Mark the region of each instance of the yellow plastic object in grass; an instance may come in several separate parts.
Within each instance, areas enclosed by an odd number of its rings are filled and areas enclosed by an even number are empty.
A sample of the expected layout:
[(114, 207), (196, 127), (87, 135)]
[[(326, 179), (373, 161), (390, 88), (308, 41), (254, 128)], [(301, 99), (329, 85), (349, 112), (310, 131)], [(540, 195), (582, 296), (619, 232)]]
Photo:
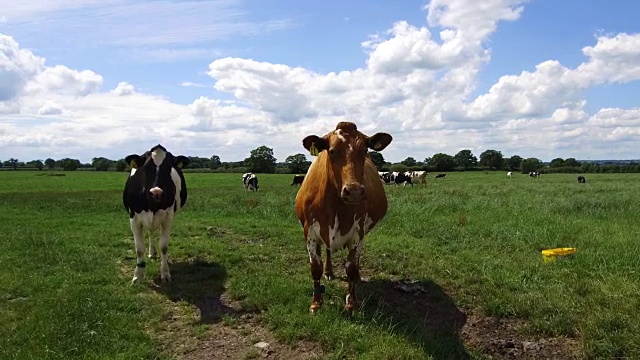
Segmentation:
[(577, 250), (576, 248), (555, 248), (553, 249), (549, 249), (543, 250), (541, 251), (543, 258), (544, 262), (555, 262), (558, 256), (565, 256), (574, 254)]

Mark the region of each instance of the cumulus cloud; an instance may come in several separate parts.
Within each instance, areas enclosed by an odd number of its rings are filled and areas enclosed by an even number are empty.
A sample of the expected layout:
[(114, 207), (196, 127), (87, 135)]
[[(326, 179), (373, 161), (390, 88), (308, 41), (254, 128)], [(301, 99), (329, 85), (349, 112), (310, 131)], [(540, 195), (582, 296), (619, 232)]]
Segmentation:
[[(501, 150), (505, 155), (535, 156), (545, 159), (561, 156), (579, 157), (580, 144), (588, 143), (595, 149), (591, 155), (610, 154), (613, 146), (640, 140), (640, 114), (638, 109), (610, 108), (589, 112), (584, 93), (591, 87), (639, 80), (640, 73), (640, 34), (617, 34), (597, 37), (594, 44), (580, 44), (585, 60), (574, 68), (551, 59), (519, 73), (504, 75), (483, 94), (473, 95), (480, 71), (492, 59), (488, 40), (502, 21), (516, 21), (527, 1), (495, 0), (471, 2), (460, 0), (433, 0), (425, 5), (427, 24), (412, 25), (405, 21), (393, 23), (389, 30), (374, 34), (360, 44), (368, 56), (364, 67), (344, 71), (323, 73), (300, 67), (234, 57), (221, 58), (211, 62), (207, 70), (215, 90), (226, 94), (225, 98), (198, 97), (186, 105), (174, 103), (165, 97), (141, 92), (128, 82), (121, 82), (112, 90), (102, 90), (103, 77), (89, 70), (75, 70), (60, 65), (47, 66), (44, 59), (21, 47), (9, 36), (0, 37), (0, 80), (0, 110), (0, 148), (3, 154), (18, 151), (27, 154), (50, 151), (78, 158), (90, 147), (98, 155), (118, 157), (161, 142), (177, 153), (205, 156), (218, 155), (226, 161), (239, 160), (248, 156), (250, 150), (261, 145), (273, 147), (277, 158), (281, 160), (292, 154), (304, 152), (299, 140), (309, 134), (325, 135), (339, 120), (355, 121), (364, 132), (388, 131), (394, 135), (394, 143), (384, 151), (386, 160), (398, 161), (410, 156), (420, 159), (441, 152), (453, 154), (466, 147), (477, 154), (487, 149)], [(34, 118), (51, 118), (50, 122), (27, 123)], [(181, 86), (207, 86), (184, 81)], [(162, 31), (159, 35), (166, 41), (170, 34)], [(146, 32), (138, 38), (149, 40)], [(135, 6), (126, 0), (120, 0), (128, 6)], [(201, 5), (192, 4), (194, 12)], [(95, 6), (87, 0), (84, 6)]]
[(135, 90), (134, 86), (126, 82), (120, 82), (117, 86), (113, 91), (116, 95), (121, 96), (127, 96), (132, 94), (136, 91)]

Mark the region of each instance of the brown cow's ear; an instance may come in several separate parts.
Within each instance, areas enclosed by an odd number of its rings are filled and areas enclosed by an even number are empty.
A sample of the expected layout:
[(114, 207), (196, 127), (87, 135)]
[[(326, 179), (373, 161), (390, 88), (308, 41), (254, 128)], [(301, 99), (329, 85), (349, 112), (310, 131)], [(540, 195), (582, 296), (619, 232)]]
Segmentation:
[(311, 155), (316, 156), (322, 151), (327, 149), (328, 145), (326, 140), (315, 135), (311, 135), (303, 138), (303, 147), (309, 151)]
[(139, 155), (135, 154), (130, 154), (132, 155), (128, 155), (125, 159), (125, 162), (133, 169), (142, 166), (142, 159)]
[(387, 147), (391, 142), (393, 137), (389, 134), (385, 133), (376, 133), (376, 134), (368, 138), (367, 144), (369, 148), (370, 148), (376, 151), (381, 151)]
[(180, 169), (187, 166), (190, 162), (189, 158), (185, 156), (180, 155), (174, 158), (174, 167), (180, 168)]

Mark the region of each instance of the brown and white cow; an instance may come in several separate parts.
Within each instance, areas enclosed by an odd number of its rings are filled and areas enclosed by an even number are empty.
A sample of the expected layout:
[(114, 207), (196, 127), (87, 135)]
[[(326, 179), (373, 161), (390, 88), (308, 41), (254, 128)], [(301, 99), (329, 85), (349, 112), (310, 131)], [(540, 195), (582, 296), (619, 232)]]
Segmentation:
[(156, 230), (160, 230), (159, 245), (161, 253), (161, 281), (171, 281), (167, 256), (169, 237), (174, 217), (186, 203), (187, 197), (187, 190), (185, 180), (181, 168), (189, 163), (189, 159), (184, 156), (174, 156), (161, 145), (156, 145), (142, 155), (133, 154), (126, 157), (125, 161), (131, 165), (131, 172), (126, 182), (123, 192), (123, 204), (129, 215), (131, 229), (134, 237), (137, 261), (132, 283), (144, 278), (145, 269), (144, 252), (145, 254), (144, 235), (145, 228), (149, 233), (149, 258), (156, 258), (155, 247), (153, 243), (153, 235)]
[(310, 309), (313, 313), (322, 306), (324, 287), (320, 282), (323, 273), (322, 248), (326, 248), (326, 261), (324, 265), (324, 274), (329, 280), (334, 276), (331, 261), (331, 252), (345, 247), (349, 251), (345, 265), (345, 269), (349, 284), (345, 302), (345, 310), (352, 312), (357, 306), (355, 284), (360, 280), (359, 269), (359, 260), (364, 236), (386, 215), (387, 201), (384, 188), (376, 168), (367, 155), (368, 148), (379, 152), (387, 147), (392, 140), (392, 136), (386, 133), (378, 133), (369, 137), (358, 131), (355, 124), (348, 122), (339, 122), (335, 130), (322, 137), (311, 135), (303, 138), (303, 146), (313, 154), (317, 156), (308, 171), (296, 197), (295, 204), (296, 215), (303, 226), (306, 241), (314, 287)]

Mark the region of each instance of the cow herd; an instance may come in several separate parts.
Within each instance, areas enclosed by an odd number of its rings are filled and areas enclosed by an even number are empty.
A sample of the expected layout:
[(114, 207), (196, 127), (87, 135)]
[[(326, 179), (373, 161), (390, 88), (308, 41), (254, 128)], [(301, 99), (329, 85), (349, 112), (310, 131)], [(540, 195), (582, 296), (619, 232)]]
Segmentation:
[[(339, 122), (336, 128), (323, 136), (311, 135), (304, 138), (302, 144), (315, 158), (305, 175), (295, 175), (291, 184), (299, 186), (295, 200), (295, 213), (301, 224), (308, 254), (313, 285), (310, 311), (315, 312), (322, 307), (325, 288), (321, 281), (322, 275), (329, 281), (334, 277), (330, 254), (336, 250), (347, 249), (348, 253), (345, 267), (348, 285), (344, 308), (351, 313), (358, 305), (355, 288), (360, 278), (359, 263), (364, 236), (386, 215), (387, 201), (384, 184), (424, 184), (428, 175), (426, 171), (392, 172), (378, 172), (375, 166), (367, 155), (368, 150), (382, 151), (392, 142), (392, 136), (383, 132), (368, 136), (359, 131), (353, 122)], [(149, 234), (149, 258), (156, 258), (156, 249), (153, 242), (154, 233), (159, 232), (159, 245), (161, 258), (160, 275), (162, 281), (171, 281), (168, 259), (168, 249), (169, 237), (174, 217), (187, 202), (187, 189), (182, 167), (190, 163), (186, 156), (175, 156), (159, 144), (141, 155), (133, 154), (125, 158), (131, 169), (123, 190), (123, 204), (129, 215), (130, 227), (134, 238), (136, 253), (136, 263), (132, 283), (140, 281), (145, 275), (145, 256), (144, 230)], [(242, 175), (243, 187), (249, 191), (259, 191), (258, 177), (250, 172)], [(586, 182), (584, 176), (578, 176), (578, 183)], [(441, 173), (435, 178), (444, 178), (447, 174)]]

